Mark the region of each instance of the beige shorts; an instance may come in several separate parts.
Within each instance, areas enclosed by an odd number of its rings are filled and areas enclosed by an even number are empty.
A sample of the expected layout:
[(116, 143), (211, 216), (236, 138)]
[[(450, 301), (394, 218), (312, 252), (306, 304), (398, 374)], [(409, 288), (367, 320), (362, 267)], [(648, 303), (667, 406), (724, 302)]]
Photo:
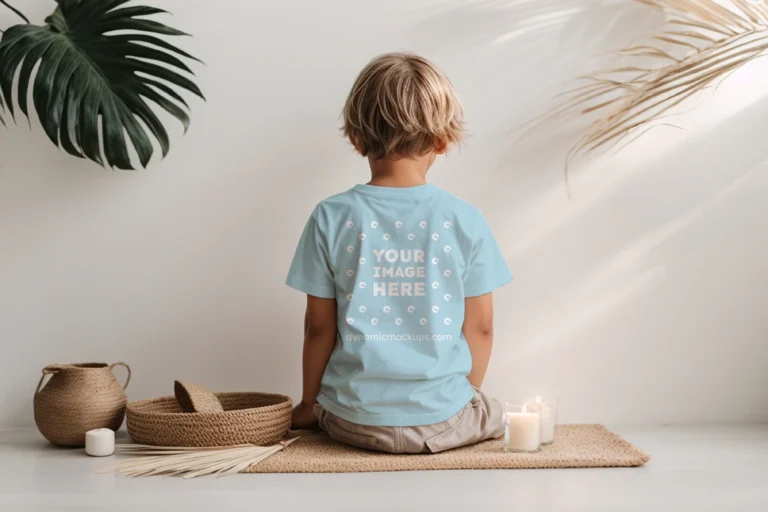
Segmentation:
[(474, 397), (458, 414), (440, 423), (419, 426), (395, 427), (359, 425), (345, 420), (323, 409), (319, 404), (314, 406), (314, 412), (318, 417), (320, 427), (332, 438), (341, 443), (361, 448), (391, 453), (435, 453), (480, 442), (489, 439), (500, 437), (504, 432), (502, 406), (498, 401), (475, 389)]

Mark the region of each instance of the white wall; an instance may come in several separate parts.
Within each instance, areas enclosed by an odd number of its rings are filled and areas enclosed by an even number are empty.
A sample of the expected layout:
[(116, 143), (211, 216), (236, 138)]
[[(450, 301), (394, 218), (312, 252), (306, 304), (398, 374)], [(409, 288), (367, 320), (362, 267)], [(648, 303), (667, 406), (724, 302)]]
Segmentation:
[[(271, 390), (299, 396), (303, 297), (282, 284), (303, 223), (317, 201), (367, 179), (367, 168), (338, 134), (338, 113), (353, 79), (370, 57), (385, 51), (410, 49), (427, 55), (447, 72), (465, 101), (471, 137), (465, 149), (438, 163), (429, 178), (480, 207), (490, 220), (517, 280), (497, 293), (497, 342), (487, 381), (488, 390), (505, 400), (546, 392), (560, 395), (563, 421), (629, 423), (751, 422), (768, 420), (768, 270), (764, 262), (768, 241), (768, 175), (765, 146), (768, 70), (758, 63), (734, 76), (703, 107), (676, 121), (688, 130), (659, 129), (622, 154), (585, 165), (573, 173), (570, 201), (564, 187), (562, 159), (575, 131), (552, 128), (516, 144), (508, 131), (533, 116), (568, 80), (598, 64), (591, 56), (615, 48), (660, 19), (628, 1), (535, 0), (502, 12), (480, 7), (477, 1), (449, 3), (440, 0), (328, 1), (154, 0), (175, 14), (171, 23), (196, 35), (182, 46), (207, 61), (198, 78), (210, 101), (194, 103), (193, 127), (185, 138), (177, 126), (171, 156), (142, 172), (112, 172), (67, 156), (50, 145), (38, 125), (30, 132), (23, 123), (0, 135), (0, 425), (32, 424), (31, 399), (41, 368), (51, 362), (127, 360), (134, 368), (131, 400), (171, 393), (174, 378), (197, 381), (217, 390)], [(22, 8), (39, 23), (54, 4), (40, 1)], [(7, 27), (15, 18), (0, 9), (0, 26)]]

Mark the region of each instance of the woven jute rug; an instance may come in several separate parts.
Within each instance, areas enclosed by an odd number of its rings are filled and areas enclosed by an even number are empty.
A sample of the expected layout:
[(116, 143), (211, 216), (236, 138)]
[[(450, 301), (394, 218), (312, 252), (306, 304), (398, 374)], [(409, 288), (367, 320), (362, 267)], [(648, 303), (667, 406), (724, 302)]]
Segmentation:
[(650, 460), (649, 456), (601, 425), (566, 425), (557, 427), (556, 440), (554, 444), (542, 447), (540, 452), (533, 454), (504, 453), (502, 439), (493, 440), (436, 454), (396, 455), (362, 450), (337, 443), (324, 434), (313, 434), (302, 437), (280, 452), (261, 462), (246, 469), (245, 473), (332, 473), (475, 469), (518, 469), (628, 467), (641, 466)]

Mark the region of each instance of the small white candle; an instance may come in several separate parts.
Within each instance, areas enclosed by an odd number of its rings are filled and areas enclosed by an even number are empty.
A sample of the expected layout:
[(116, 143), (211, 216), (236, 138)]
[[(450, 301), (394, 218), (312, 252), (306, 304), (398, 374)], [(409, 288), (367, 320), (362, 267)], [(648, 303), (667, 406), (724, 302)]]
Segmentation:
[(113, 455), (115, 451), (115, 433), (110, 429), (104, 428), (92, 430), (87, 432), (85, 438), (85, 450), (88, 455), (97, 457), (101, 457)]
[(506, 424), (505, 433), (505, 449), (509, 451), (524, 452), (533, 452), (539, 450), (541, 443), (541, 434), (540, 415), (538, 411), (529, 412), (524, 404), (521, 412), (506, 412), (505, 420)]

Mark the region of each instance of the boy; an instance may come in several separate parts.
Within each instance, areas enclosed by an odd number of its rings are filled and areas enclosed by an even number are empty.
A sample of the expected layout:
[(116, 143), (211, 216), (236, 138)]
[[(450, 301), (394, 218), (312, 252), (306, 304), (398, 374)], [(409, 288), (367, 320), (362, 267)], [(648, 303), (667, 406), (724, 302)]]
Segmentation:
[(396, 53), (376, 57), (358, 76), (344, 108), (344, 132), (358, 152), (369, 159), (371, 181), (325, 200), (317, 206), (305, 228), (287, 278), (287, 284), (307, 294), (303, 359), (303, 398), (293, 413), (293, 428), (307, 428), (317, 423), (335, 440), (349, 445), (392, 453), (434, 453), (500, 436), (503, 432), (501, 404), (480, 391), (492, 349), (492, 291), (513, 279), (483, 216), (476, 209), (425, 181), (435, 158), (462, 140), (462, 107), (448, 79), (428, 61), (412, 54)]

